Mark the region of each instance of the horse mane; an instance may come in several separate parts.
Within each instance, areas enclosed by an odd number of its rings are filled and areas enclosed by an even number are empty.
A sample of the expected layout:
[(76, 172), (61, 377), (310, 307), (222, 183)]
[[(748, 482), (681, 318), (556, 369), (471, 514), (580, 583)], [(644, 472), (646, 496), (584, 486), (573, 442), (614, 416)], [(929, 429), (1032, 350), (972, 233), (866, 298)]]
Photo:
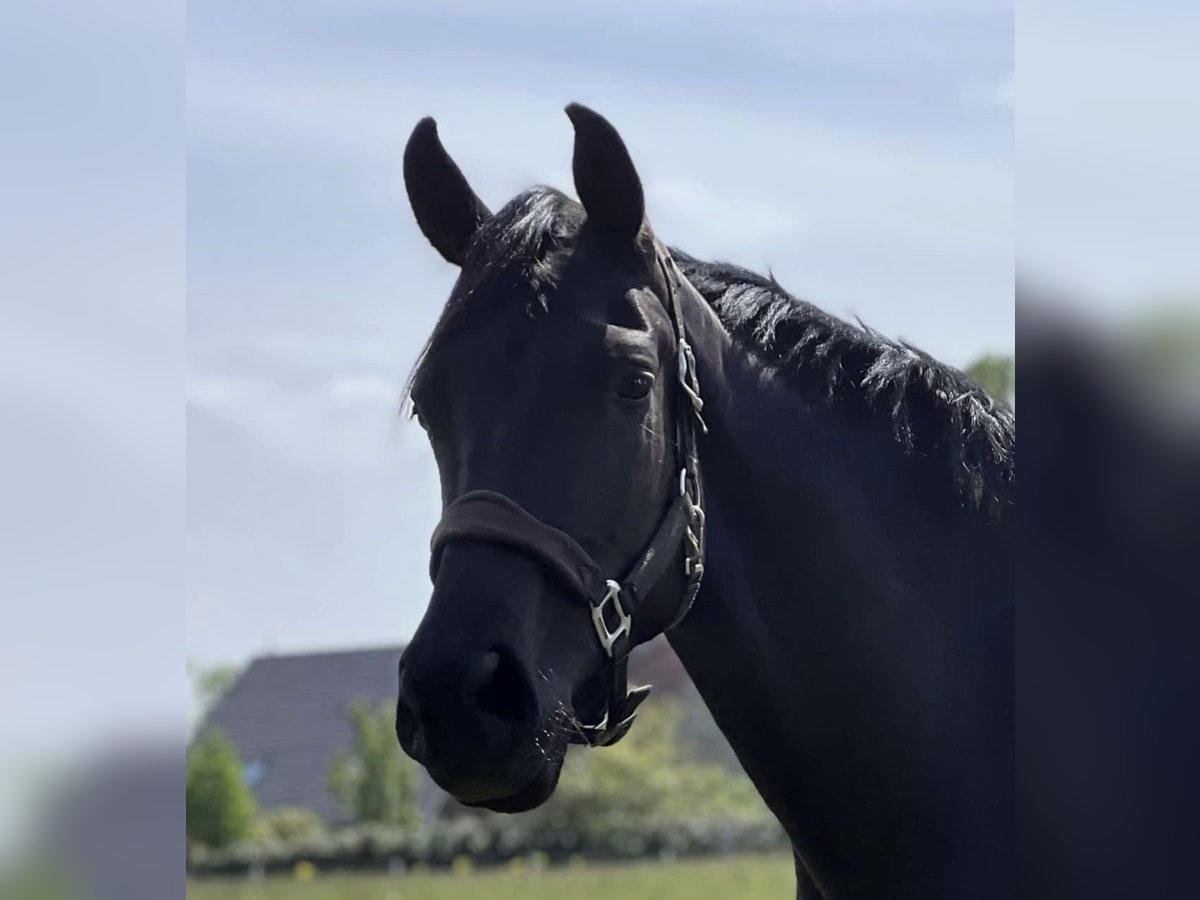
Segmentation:
[(954, 483), (966, 503), (997, 516), (1015, 502), (1015, 417), (1009, 405), (991, 395), (960, 371), (942, 363), (908, 342), (891, 340), (862, 323), (849, 324), (788, 293), (775, 281), (730, 264), (703, 262), (673, 248), (671, 252), (681, 270), (718, 315), (733, 337), (766, 366), (781, 375), (792, 388), (816, 401), (853, 407), (890, 417), (895, 438), (908, 453), (941, 457), (953, 473)]
[[(996, 515), (1015, 502), (1015, 423), (1012, 411), (961, 372), (938, 361), (905, 341), (892, 341), (862, 323), (849, 324), (788, 293), (775, 281), (729, 264), (704, 262), (672, 247), (671, 252), (681, 270), (711, 306), (735, 339), (767, 367), (781, 374), (794, 389), (818, 401), (890, 416), (896, 440), (912, 455), (941, 456), (965, 502)], [(523, 314), (534, 319), (546, 312), (561, 268), (586, 217), (579, 203), (553, 188), (538, 186), (522, 192), (482, 225), (469, 246), (460, 277), (407, 382), (406, 398), (430, 346), (460, 323), (465, 312), (487, 296), (502, 298), (514, 290), (523, 297)], [(505, 286), (511, 291), (479, 290), (484, 286)]]

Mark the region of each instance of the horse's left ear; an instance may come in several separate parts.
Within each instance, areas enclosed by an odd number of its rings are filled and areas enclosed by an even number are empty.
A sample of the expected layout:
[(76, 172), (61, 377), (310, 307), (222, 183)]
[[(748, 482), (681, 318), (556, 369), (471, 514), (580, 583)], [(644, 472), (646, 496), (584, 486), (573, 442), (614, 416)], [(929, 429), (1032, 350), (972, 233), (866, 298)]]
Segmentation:
[(565, 108), (575, 130), (573, 172), (576, 190), (590, 220), (605, 234), (618, 242), (632, 244), (641, 228), (645, 212), (643, 188), (627, 149), (613, 125), (597, 113), (577, 103), (572, 103)]

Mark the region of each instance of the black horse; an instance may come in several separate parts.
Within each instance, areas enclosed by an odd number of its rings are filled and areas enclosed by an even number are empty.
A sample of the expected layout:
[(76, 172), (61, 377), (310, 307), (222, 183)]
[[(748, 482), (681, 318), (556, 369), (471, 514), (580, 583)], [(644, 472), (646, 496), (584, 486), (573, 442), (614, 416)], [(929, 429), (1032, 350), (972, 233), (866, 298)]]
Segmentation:
[(405, 179), (417, 222), (433, 246), (461, 272), (412, 378), (409, 397), (437, 456), (446, 513), (433, 542), (433, 599), (401, 661), (397, 729), (401, 744), (463, 803), (511, 812), (535, 807), (553, 793), (568, 743), (608, 743), (622, 736), (644, 691), (625, 692), (623, 656), (664, 630), (748, 773), (793, 840), (800, 897), (1002, 897), (1013, 893), (1013, 528), (1015, 427), (1012, 413), (959, 372), (906, 345), (829, 316), (767, 279), (732, 266), (702, 262), (659, 244), (646, 220), (641, 183), (618, 132), (599, 114), (573, 104), (575, 201), (550, 188), (533, 188), (491, 214), (444, 151), (431, 118), (418, 123), (405, 152)]

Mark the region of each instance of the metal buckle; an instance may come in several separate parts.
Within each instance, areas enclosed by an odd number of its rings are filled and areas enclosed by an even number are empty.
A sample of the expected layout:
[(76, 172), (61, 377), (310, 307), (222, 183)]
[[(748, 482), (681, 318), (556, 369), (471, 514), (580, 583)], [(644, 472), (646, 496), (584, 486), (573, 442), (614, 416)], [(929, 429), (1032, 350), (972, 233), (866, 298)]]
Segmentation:
[[(621, 586), (615, 581), (610, 579), (606, 581), (607, 592), (600, 602), (592, 606), (592, 617), (596, 632), (602, 646), (609, 657), (613, 657), (613, 648), (616, 642), (621, 636), (629, 633), (631, 625), (631, 618), (626, 612), (620, 601)], [(610, 633), (604, 617), (605, 606), (611, 601), (618, 617), (618, 627)]]

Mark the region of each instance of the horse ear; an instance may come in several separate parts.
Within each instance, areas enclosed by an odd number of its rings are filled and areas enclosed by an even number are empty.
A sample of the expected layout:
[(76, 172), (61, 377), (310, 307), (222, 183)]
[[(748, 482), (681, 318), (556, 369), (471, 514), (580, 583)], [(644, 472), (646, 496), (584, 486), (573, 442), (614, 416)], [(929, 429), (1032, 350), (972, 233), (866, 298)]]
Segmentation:
[(614, 126), (599, 114), (577, 103), (566, 106), (566, 112), (574, 127), (575, 133), (573, 172), (576, 191), (591, 221), (617, 241), (633, 243), (642, 225), (645, 211), (643, 188), (627, 149)]
[(420, 229), (436, 250), (449, 262), (461, 267), (467, 244), (481, 223), (490, 217), (491, 213), (470, 187), (461, 171), (447, 153), (439, 139), (435, 119), (426, 116), (415, 126), (404, 151), (403, 168), (405, 183), (411, 206)]

